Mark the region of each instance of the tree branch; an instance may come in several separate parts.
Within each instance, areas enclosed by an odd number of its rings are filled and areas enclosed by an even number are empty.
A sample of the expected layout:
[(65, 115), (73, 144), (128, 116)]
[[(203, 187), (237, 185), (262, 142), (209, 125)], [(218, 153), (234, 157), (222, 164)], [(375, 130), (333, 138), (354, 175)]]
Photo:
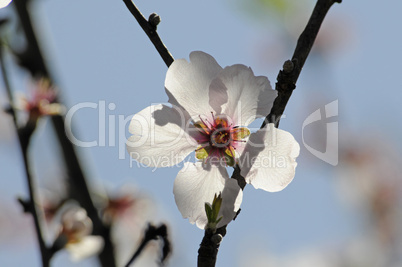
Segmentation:
[[(104, 248), (99, 257), (102, 266), (107, 267), (115, 267), (115, 260), (113, 246), (110, 239), (110, 229), (103, 224), (92, 201), (84, 175), (73, 145), (68, 139), (65, 133), (64, 117), (60, 116), (52, 116), (51, 119), (57, 138), (62, 149), (63, 157), (66, 167), (70, 184), (70, 194), (73, 199), (76, 199), (87, 212), (93, 223), (94, 228), (93, 230), (94, 234), (102, 236), (105, 242)], [(54, 82), (46, 65), (46, 62), (42, 54), (34, 31), (32, 25), (31, 17), (27, 7), (29, 1), (25, 0), (14, 0), (13, 3), (26, 37), (27, 41), (27, 46), (25, 51), (17, 55), (22, 66), (29, 70), (33, 77), (45, 77)]]
[[(267, 123), (275, 123), (275, 127), (278, 127), (280, 119), (291, 96), (293, 91), (296, 87), (296, 83), (306, 60), (311, 50), (322, 23), (329, 9), (336, 2), (341, 4), (342, 0), (318, 0), (310, 18), (304, 30), (299, 38), (291, 61), (289, 60), (284, 63), (283, 68), (279, 73), (277, 77), (277, 81), (275, 89), (278, 91), (278, 95), (274, 102), (273, 106), (270, 113), (265, 119), (261, 127), (261, 128), (265, 127)], [(205, 244), (209, 245), (208, 249), (200, 250), (198, 258), (203, 257), (203, 259), (206, 255), (200, 255), (201, 252), (207, 251), (214, 253), (207, 255), (212, 258), (216, 259), (218, 251), (217, 247), (211, 240), (212, 237), (206, 231), (201, 245)], [(237, 180), (240, 187), (243, 190), (246, 184), (244, 177), (240, 173), (240, 167), (236, 166), (234, 171), (231, 177)], [(210, 267), (215, 266), (215, 261), (206, 261), (197, 266)], [(204, 242), (205, 238), (209, 238), (209, 242)], [(226, 231), (226, 226), (225, 226), (221, 227)]]
[(197, 267), (206, 267), (215, 266), (218, 252), (220, 244), (223, 238), (226, 234), (226, 226), (217, 229), (215, 233), (208, 229), (206, 230), (198, 251), (198, 256)]
[(279, 126), (280, 119), (284, 111), (288, 101), (291, 96), (293, 91), (296, 87), (296, 83), (306, 60), (310, 52), (320, 28), (325, 17), (331, 6), (335, 3), (341, 3), (343, 0), (318, 0), (306, 27), (300, 36), (297, 43), (292, 59), (285, 62), (283, 66), (283, 70), (280, 71), (277, 77), (277, 81), (275, 89), (278, 91), (278, 95), (274, 102), (273, 106), (270, 113), (266, 118), (261, 127), (262, 129), (266, 124), (266, 122), (271, 123), (275, 123), (275, 127)]
[[(296, 83), (306, 60), (310, 52), (322, 23), (331, 6), (335, 3), (341, 3), (343, 0), (318, 0), (306, 27), (300, 36), (297, 43), (292, 59), (285, 62), (283, 66), (283, 70), (279, 71), (275, 88), (278, 92), (278, 95), (274, 102), (271, 112), (266, 117), (261, 127), (262, 129), (268, 123), (275, 123), (275, 127), (279, 126), (280, 119), (291, 96), (293, 91), (296, 87)], [(226, 233), (226, 226), (217, 229), (217, 233), (215, 234), (207, 230), (200, 245), (198, 260), (198, 267), (210, 267), (215, 266), (219, 246), (221, 241), (218, 237), (223, 238)], [(156, 24), (154, 27), (143, 16), (131, 0), (123, 0), (128, 8), (142, 28), (151, 40), (155, 47), (158, 51), (168, 67), (174, 60), (160, 39), (156, 32)], [(234, 171), (231, 177), (237, 180), (240, 187), (243, 190), (246, 184), (244, 177), (240, 175), (240, 167), (236, 166)], [(168, 56), (166, 60), (166, 51)]]
[[(291, 60), (284, 61), (283, 70), (279, 71), (279, 72), (275, 89), (278, 91), (278, 95), (273, 104), (270, 114), (267, 115), (261, 126), (261, 129), (265, 127), (267, 123), (274, 123), (277, 128), (279, 125), (280, 119), (291, 96), (293, 91), (296, 87), (296, 83), (306, 60), (310, 52), (318, 33), (324, 19), (331, 6), (335, 3), (341, 3), (343, 0), (318, 0), (310, 18), (304, 30), (299, 38)], [(246, 183), (244, 177), (241, 176), (239, 166), (236, 167), (231, 177), (238, 181), (240, 187), (244, 189)]]
[(156, 13), (152, 13), (147, 21), (142, 14), (131, 0), (123, 0), (123, 1), (131, 13), (135, 18), (143, 30), (147, 35), (162, 58), (165, 63), (168, 67), (173, 63), (174, 59), (173, 57), (164, 44), (161, 40), (157, 32), (157, 26), (160, 21), (160, 17)]

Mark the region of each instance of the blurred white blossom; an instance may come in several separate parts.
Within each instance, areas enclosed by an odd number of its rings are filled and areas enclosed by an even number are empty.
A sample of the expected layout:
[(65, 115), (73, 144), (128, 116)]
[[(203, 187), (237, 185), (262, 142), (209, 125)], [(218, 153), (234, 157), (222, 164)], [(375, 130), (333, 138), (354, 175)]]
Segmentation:
[(70, 253), (70, 256), (73, 261), (78, 261), (97, 254), (103, 249), (104, 241), (102, 237), (91, 235), (93, 227), (91, 219), (87, 215), (85, 209), (67, 202), (60, 210), (58, 221), (59, 225), (59, 232), (56, 241), (64, 244), (64, 248)]

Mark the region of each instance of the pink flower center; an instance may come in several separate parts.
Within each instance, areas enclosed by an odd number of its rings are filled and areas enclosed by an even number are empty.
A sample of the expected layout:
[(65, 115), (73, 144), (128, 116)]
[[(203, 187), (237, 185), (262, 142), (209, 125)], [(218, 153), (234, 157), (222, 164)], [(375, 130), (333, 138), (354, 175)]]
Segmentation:
[(194, 126), (198, 129), (199, 133), (197, 137), (197, 141), (199, 145), (196, 150), (196, 158), (206, 161), (210, 161), (214, 160), (219, 161), (223, 159), (227, 166), (234, 166), (235, 162), (235, 151), (238, 146), (239, 142), (245, 142), (242, 140), (251, 134), (248, 129), (244, 127), (232, 126), (226, 118), (215, 117), (213, 116), (212, 122), (200, 118), (199, 122), (194, 123)]

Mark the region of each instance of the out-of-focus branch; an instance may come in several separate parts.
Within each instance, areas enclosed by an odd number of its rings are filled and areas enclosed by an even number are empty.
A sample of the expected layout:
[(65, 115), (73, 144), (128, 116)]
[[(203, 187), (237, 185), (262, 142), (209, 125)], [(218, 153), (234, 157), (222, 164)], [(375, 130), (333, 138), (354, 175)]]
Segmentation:
[(157, 26), (160, 21), (160, 17), (155, 13), (151, 14), (147, 21), (142, 14), (131, 0), (123, 0), (129, 10), (143, 30), (147, 35), (168, 67), (173, 63), (174, 59), (173, 57), (164, 44), (160, 38), (157, 32)]
[[(39, 217), (36, 207), (37, 198), (35, 194), (34, 184), (32, 176), (30, 171), (27, 153), (28, 151), (28, 146), (31, 136), (35, 129), (35, 125), (30, 123), (22, 128), (18, 127), (12, 92), (8, 78), (7, 70), (3, 56), (3, 45), (4, 44), (0, 43), (0, 63), (4, 86), (8, 95), (9, 105), (10, 103), (8, 112), (12, 115), (14, 125), (16, 130), (23, 159), (24, 168), (28, 186), (29, 200), (20, 200), (25, 212), (31, 212), (34, 222), (35, 230), (41, 254), (42, 264), (43, 267), (49, 267), (50, 263), (53, 253), (47, 247), (44, 241)], [(0, 38), (0, 42), (2, 41)]]
[(168, 237), (167, 228), (165, 224), (163, 224), (158, 227), (152, 226), (154, 225), (149, 224), (148, 227), (145, 232), (145, 235), (141, 243), (131, 258), (125, 266), (125, 267), (129, 267), (137, 258), (142, 252), (148, 243), (149, 242), (153, 240), (158, 240), (156, 239), (161, 238), (163, 242), (162, 253), (160, 261), (162, 265), (169, 254), (171, 249), (170, 247), (170, 243)]
[[(115, 260), (113, 246), (110, 239), (110, 229), (103, 224), (95, 207), (92, 201), (84, 175), (73, 145), (67, 138), (65, 128), (63, 116), (52, 116), (51, 120), (63, 153), (63, 158), (66, 165), (70, 188), (70, 196), (78, 201), (87, 212), (93, 223), (94, 228), (93, 230), (94, 234), (102, 236), (105, 242), (104, 248), (99, 257), (102, 266), (107, 267), (115, 267)], [(30, 14), (26, 5), (31, 1), (23, 0), (14, 0), (13, 3), (26, 37), (27, 41), (27, 47), (22, 53), (17, 55), (20, 61), (19, 63), (30, 71), (33, 77), (47, 77), (50, 81), (54, 82), (48, 69), (40, 48), (33, 28)]]

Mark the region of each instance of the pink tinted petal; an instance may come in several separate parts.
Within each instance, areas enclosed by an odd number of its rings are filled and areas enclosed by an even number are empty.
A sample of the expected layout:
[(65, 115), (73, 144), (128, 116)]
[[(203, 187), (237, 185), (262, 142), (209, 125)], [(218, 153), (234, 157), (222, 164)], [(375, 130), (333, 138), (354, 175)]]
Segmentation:
[(263, 76), (254, 76), (253, 71), (249, 68), (243, 65), (233, 65), (224, 68), (219, 74), (217, 78), (212, 83), (210, 89), (210, 95), (211, 99), (215, 99), (214, 102), (215, 110), (219, 105), (221, 108), (221, 113), (225, 114), (230, 117), (236, 126), (247, 126), (257, 118), (264, 117), (269, 114), (275, 99), (277, 95), (276, 91), (272, 89), (269, 80)]
[(132, 158), (149, 167), (167, 167), (172, 166), (180, 162), (191, 152), (196, 148), (197, 144), (191, 136), (184, 130), (185, 126), (185, 121), (183, 116), (179, 109), (172, 108), (162, 105), (157, 105), (148, 107), (134, 115), (130, 123), (129, 130), (133, 135), (129, 138), (126, 144), (127, 150)]
[(189, 218), (190, 223), (195, 224), (203, 230), (207, 223), (207, 219), (205, 209), (205, 203), (212, 203), (215, 194), (222, 192), (223, 201), (220, 214), (224, 216), (220, 225), (226, 224), (232, 220), (241, 203), (242, 195), (240, 188), (236, 187), (237, 181), (230, 179), (225, 168), (220, 166), (206, 165), (200, 162), (192, 163), (187, 162), (177, 176), (175, 180), (173, 192), (175, 197), (176, 205), (184, 218)]
[(300, 146), (291, 134), (285, 131), (275, 128), (273, 124), (269, 124), (264, 128), (255, 133), (251, 134), (246, 146), (240, 158), (241, 175), (245, 178), (246, 182), (252, 184), (256, 189), (260, 188), (266, 191), (273, 192), (279, 191), (283, 189), (293, 180), (295, 173), (295, 169), (297, 165), (296, 158), (299, 154), (300, 150)]
[(170, 96), (169, 102), (175, 105), (179, 105), (185, 109), (193, 119), (197, 121), (199, 115), (209, 115), (213, 110), (210, 105), (208, 92), (211, 81), (217, 76), (222, 69), (218, 64), (213, 57), (203, 52), (197, 51), (190, 54), (190, 62), (188, 62), (184, 59), (175, 60), (168, 69), (165, 81), (165, 87), (169, 96)]

